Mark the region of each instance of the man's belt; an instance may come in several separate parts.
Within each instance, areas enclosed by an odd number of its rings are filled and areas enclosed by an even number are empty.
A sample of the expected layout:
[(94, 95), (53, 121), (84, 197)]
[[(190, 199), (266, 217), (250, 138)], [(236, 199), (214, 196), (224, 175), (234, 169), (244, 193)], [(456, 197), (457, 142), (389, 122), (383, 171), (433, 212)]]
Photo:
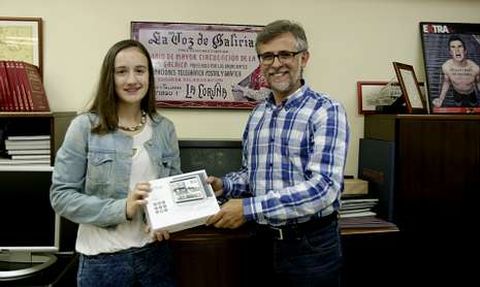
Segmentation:
[(327, 226), (333, 222), (337, 220), (337, 212), (333, 212), (332, 214), (319, 218), (315, 217), (304, 223), (290, 224), (283, 226), (275, 227), (267, 225), (257, 225), (256, 232), (258, 236), (263, 237), (268, 237), (272, 239), (279, 240), (292, 240), (301, 239), (304, 235), (316, 230), (323, 228)]

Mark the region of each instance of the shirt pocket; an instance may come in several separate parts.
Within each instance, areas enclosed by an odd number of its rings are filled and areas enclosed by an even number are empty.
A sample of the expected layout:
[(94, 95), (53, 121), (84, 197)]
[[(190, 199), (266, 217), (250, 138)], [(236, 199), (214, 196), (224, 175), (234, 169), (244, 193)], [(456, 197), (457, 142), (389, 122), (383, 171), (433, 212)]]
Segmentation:
[(112, 173), (113, 163), (113, 157), (111, 154), (103, 153), (89, 153), (88, 158), (87, 179), (90, 183), (95, 184), (106, 184), (110, 182)]
[(287, 170), (296, 170), (300, 172), (303, 172), (306, 166), (310, 151), (309, 147), (306, 145), (302, 145), (299, 140), (292, 140), (292, 144), (286, 145), (282, 151), (282, 155), (286, 156), (282, 163), (282, 169)]

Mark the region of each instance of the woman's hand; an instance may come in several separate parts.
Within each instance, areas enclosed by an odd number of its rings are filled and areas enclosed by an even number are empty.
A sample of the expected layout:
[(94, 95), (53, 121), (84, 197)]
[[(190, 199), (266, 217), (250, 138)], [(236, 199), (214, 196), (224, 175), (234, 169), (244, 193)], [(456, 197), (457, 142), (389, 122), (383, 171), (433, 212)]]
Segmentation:
[(158, 230), (153, 233), (155, 239), (159, 241), (165, 240), (169, 240), (170, 238), (169, 232), (165, 230)]
[[(157, 241), (168, 240), (170, 239), (170, 236), (168, 231), (164, 230), (157, 230), (152, 233), (153, 238), (157, 240)], [(148, 225), (145, 229), (146, 234), (147, 233), (151, 233), (149, 232), (151, 231), (149, 226)]]
[(150, 184), (147, 182), (138, 182), (135, 186), (134, 190), (129, 193), (127, 198), (126, 207), (126, 217), (129, 221), (134, 217), (138, 210), (147, 204), (147, 200), (148, 194), (151, 190)]

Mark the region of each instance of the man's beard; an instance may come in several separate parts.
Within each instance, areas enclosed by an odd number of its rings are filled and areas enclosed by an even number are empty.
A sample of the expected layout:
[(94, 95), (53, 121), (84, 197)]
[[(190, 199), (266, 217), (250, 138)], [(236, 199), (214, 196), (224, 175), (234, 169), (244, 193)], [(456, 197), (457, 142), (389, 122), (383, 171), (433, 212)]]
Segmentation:
[(284, 81), (279, 82), (273, 81), (269, 83), (270, 87), (271, 90), (280, 92), (281, 93), (285, 93), (290, 91), (294, 87), (295, 83), (301, 79), (302, 71), (302, 69), (299, 69), (296, 74), (293, 75), (288, 79)]

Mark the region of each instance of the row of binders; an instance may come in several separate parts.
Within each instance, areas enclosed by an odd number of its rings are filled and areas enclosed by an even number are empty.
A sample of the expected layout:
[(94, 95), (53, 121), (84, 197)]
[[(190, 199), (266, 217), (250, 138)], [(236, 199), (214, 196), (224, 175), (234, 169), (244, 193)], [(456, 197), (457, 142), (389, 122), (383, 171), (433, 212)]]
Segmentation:
[(29, 63), (18, 61), (2, 60), (0, 63), (0, 112), (49, 112), (50, 110), (43, 83), (38, 67)]

